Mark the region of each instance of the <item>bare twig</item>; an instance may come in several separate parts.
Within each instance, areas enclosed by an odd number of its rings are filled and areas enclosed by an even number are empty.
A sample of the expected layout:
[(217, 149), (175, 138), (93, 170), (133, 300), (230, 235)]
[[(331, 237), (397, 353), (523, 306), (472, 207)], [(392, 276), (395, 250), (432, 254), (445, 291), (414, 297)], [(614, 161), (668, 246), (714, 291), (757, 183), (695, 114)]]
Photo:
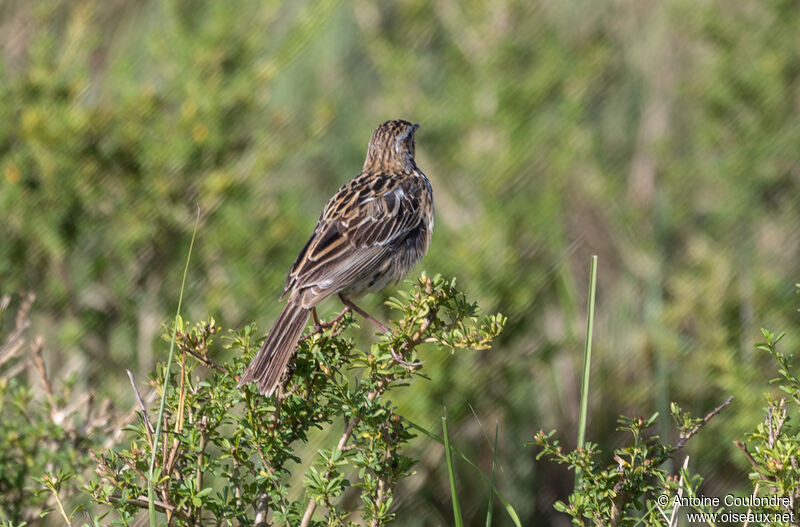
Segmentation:
[[(136, 419), (137, 411), (137, 407), (135, 404), (128, 412), (117, 417), (117, 419), (106, 427), (103, 432), (109, 436), (104, 443), (105, 447), (107, 448), (118, 441), (122, 433), (125, 426), (132, 423)], [(157, 390), (151, 390), (142, 398), (145, 404), (151, 404), (156, 398), (157, 394)]]
[[(155, 509), (170, 516), (174, 515), (188, 522), (192, 525), (196, 525), (196, 523), (192, 517), (174, 505), (164, 502), (165, 501), (154, 500)], [(117, 496), (113, 496), (109, 499), (119, 504), (126, 503), (131, 504), (143, 509), (147, 509), (149, 505), (147, 497), (143, 496), (139, 496), (134, 498), (130, 498), (125, 500)]]
[(184, 350), (201, 362), (207, 366), (223, 373), (225, 373), (227, 370), (212, 359), (206, 355), (203, 355), (194, 351), (190, 349), (186, 349)]
[[(36, 296), (32, 293), (28, 293), (22, 301), (15, 318), (15, 327), (6, 339), (6, 342), (0, 346), (0, 365), (16, 357), (23, 348), (24, 340), (23, 335), (30, 325), (30, 321), (29, 316), (32, 305)], [(2, 299), (3, 310), (5, 310), (10, 302), (10, 298), (5, 295)]]
[[(743, 522), (743, 527), (748, 527), (750, 522), (750, 518), (752, 513), (752, 505), (748, 507), (746, 518), (744, 524)], [(754, 490), (752, 496), (751, 502), (755, 502), (755, 500), (758, 495), (759, 490), (760, 486), (760, 482), (756, 482), (754, 486)]]
[(780, 435), (787, 416), (786, 402), (785, 398), (781, 398), (775, 411), (775, 416), (773, 417), (773, 407), (768, 408), (766, 421), (768, 433), (767, 444), (768, 448), (773, 448), (777, 440)]
[[(378, 478), (378, 485), (377, 494), (375, 498), (375, 509), (379, 510), (387, 497), (388, 475), (384, 474)], [(393, 449), (387, 449), (384, 453), (382, 462), (385, 462), (393, 456)], [(380, 519), (377, 515), (372, 520), (369, 527), (378, 527), (380, 524)], [(343, 526), (345, 524), (340, 521)]]
[[(671, 516), (669, 519), (669, 527), (676, 527), (678, 520), (678, 512), (680, 508), (679, 506), (674, 506), (672, 512)], [(679, 487), (677, 495), (679, 498), (679, 504), (680, 502), (680, 498), (682, 498), (684, 489), (683, 487), (684, 481), (684, 475), (682, 471), (678, 484)], [(686, 471), (688, 469), (689, 457), (690, 456), (686, 456), (683, 465), (683, 471)]]
[(147, 413), (146, 407), (139, 391), (135, 383), (133, 375), (130, 370), (126, 370), (130, 383), (134, 391), (136, 398), (141, 409), (147, 435), (149, 445), (152, 450), (153, 447), (153, 427), (151, 422)]
[[(157, 444), (160, 440), (161, 451), (162, 473), (166, 473), (168, 461), (168, 455), (169, 435), (170, 433), (168, 424), (168, 416), (166, 411), (162, 414), (161, 427), (163, 438), (158, 438), (159, 434), (154, 434)], [(168, 478), (164, 478), (161, 487), (162, 498), (166, 501), (168, 496)], [(169, 520), (169, 514), (167, 514), (168, 518)]]
[(52, 385), (46, 372), (45, 366), (42, 354), (42, 350), (44, 345), (44, 340), (41, 336), (37, 336), (31, 346), (32, 356), (33, 362), (39, 374), (43, 384), (47, 398), (51, 408), (51, 416), (56, 414), (58, 410), (54, 397)]
[(20, 362), (16, 364), (11, 368), (4, 374), (0, 378), (5, 379), (10, 379), (14, 377), (19, 374), (30, 366), (31, 362), (30, 360), (26, 360)]
[(733, 396), (730, 396), (729, 398), (705, 416), (703, 420), (699, 422), (687, 433), (682, 435), (675, 447), (676, 450), (681, 449), (691, 437), (692, 437), (716, 415), (720, 413), (723, 409), (730, 405), (733, 400)]
[(12, 333), (7, 339), (5, 344), (0, 349), (0, 366), (13, 359), (19, 355), (24, 349), (24, 339), (20, 338), (14, 338)]
[(178, 408), (177, 414), (175, 418), (174, 433), (173, 441), (166, 464), (164, 468), (165, 473), (170, 476), (177, 460), (178, 451), (180, 444), (177, 436), (183, 431), (186, 395), (186, 353), (182, 354), (180, 386)]
[(742, 451), (749, 462), (753, 468), (756, 472), (760, 472), (760, 468), (757, 462), (751, 454), (747, 448), (746, 444), (745, 444), (736, 440), (732, 443)]
[[(203, 489), (203, 472), (202, 468), (204, 461), (204, 454), (207, 443), (208, 416), (203, 416), (198, 424), (198, 428), (200, 431), (200, 439), (197, 466), (195, 474), (195, 489)], [(189, 412), (192, 412), (191, 408)]]

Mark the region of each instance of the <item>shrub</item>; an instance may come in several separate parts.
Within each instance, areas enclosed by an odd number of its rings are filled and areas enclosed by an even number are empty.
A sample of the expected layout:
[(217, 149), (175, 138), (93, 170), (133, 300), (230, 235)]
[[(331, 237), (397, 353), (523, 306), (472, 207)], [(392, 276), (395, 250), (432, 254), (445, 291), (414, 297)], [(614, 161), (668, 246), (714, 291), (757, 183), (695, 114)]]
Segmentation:
[[(34, 301), (34, 295), (28, 295), (22, 299), (10, 330), (0, 341), (0, 520), (5, 525), (21, 525), (34, 522), (53, 509), (67, 519), (87, 500), (79, 496), (80, 486), (85, 483), (92, 461), (86, 454), (89, 449), (100, 448), (109, 431), (120, 427), (126, 417), (114, 415), (108, 401), (98, 404), (93, 391), (79, 389), (72, 376), (62, 382), (53, 382), (43, 360), (44, 340), (40, 337), (30, 339), (28, 335), (30, 311)], [(11, 304), (10, 296), (0, 297), (0, 323)], [(20, 377), (26, 372), (31, 382), (26, 382)]]
[[(793, 355), (779, 352), (776, 345), (785, 336), (762, 329), (765, 342), (758, 345), (757, 349), (769, 353), (778, 364), (778, 376), (770, 381), (779, 384), (780, 389), (785, 395), (776, 400), (770, 393), (765, 395), (766, 405), (764, 422), (757, 425), (756, 429), (747, 436), (746, 442), (735, 442), (751, 464), (753, 470), (749, 476), (753, 484), (752, 501), (755, 505), (748, 508), (748, 513), (765, 515), (772, 518), (784, 515), (794, 524), (800, 516), (800, 461), (797, 456), (800, 451), (800, 436), (797, 426), (790, 421), (800, 419), (800, 381), (791, 363)], [(763, 500), (755, 498), (768, 498)]]
[(752, 496), (725, 500), (715, 496), (699, 496), (698, 489), (704, 478), (689, 472), (687, 455), (679, 474), (673, 476), (664, 462), (673, 456), (717, 414), (731, 403), (733, 396), (702, 418), (694, 418), (674, 403), (670, 411), (680, 433), (676, 444), (663, 444), (660, 437), (650, 431), (660, 417), (655, 413), (649, 419), (620, 417), (619, 428), (633, 436), (628, 444), (614, 451), (612, 465), (601, 462), (602, 454), (595, 444), (589, 443), (583, 448), (566, 451), (554, 437), (556, 433), (539, 431), (529, 444), (541, 447), (537, 458), (546, 457), (575, 471), (577, 483), (567, 502), (556, 501), (555, 510), (568, 514), (575, 525), (585, 525), (588, 519), (595, 525), (677, 525), (680, 510), (703, 513), (691, 521), (702, 521), (713, 525), (717, 522), (742, 522), (746, 524), (795, 525), (800, 515), (800, 434), (791, 421), (800, 418), (800, 381), (792, 366), (793, 355), (779, 352), (777, 346), (784, 336), (762, 329), (765, 342), (757, 345), (755, 349), (767, 352), (777, 363), (779, 376), (771, 380), (786, 395), (777, 399), (770, 393), (765, 394), (765, 419), (746, 437), (746, 442), (732, 441), (744, 454), (751, 466)]
[[(681, 437), (675, 445), (661, 443), (659, 436), (649, 431), (657, 422), (658, 412), (647, 419), (620, 416), (618, 428), (632, 436), (629, 444), (615, 450), (612, 464), (604, 465), (601, 461), (601, 453), (595, 444), (587, 443), (586, 447), (566, 452), (553, 437), (556, 431), (548, 433), (538, 432), (530, 444), (543, 448), (536, 458), (547, 457), (581, 472), (580, 482), (566, 503), (559, 501), (555, 503), (555, 509), (571, 516), (575, 525), (586, 525), (586, 519), (599, 526), (638, 525), (661, 526), (673, 517), (671, 504), (676, 496), (694, 496), (703, 478), (690, 475), (686, 463), (679, 477), (672, 476), (664, 463), (686, 444), (708, 421), (731, 403), (731, 397), (703, 418), (695, 418), (673, 403), (672, 413)], [(661, 495), (663, 502), (657, 500)]]
[[(252, 386), (239, 389), (237, 376), (258, 346), (252, 325), (223, 337), (224, 347), (237, 353), (231, 362), (217, 363), (213, 358), (217, 346), (214, 341), (220, 330), (213, 319), (193, 325), (179, 320), (177, 343), (179, 351), (178, 366), (168, 373), (162, 437), (156, 446), (155, 506), (175, 525), (227, 524), (233, 522), (265, 521), (270, 511), (272, 524), (303, 525), (350, 525), (356, 522), (382, 526), (392, 520), (393, 491), (398, 482), (411, 474), (415, 461), (401, 451), (414, 434), (390, 399), (391, 393), (421, 375), (422, 363), (416, 361), (420, 344), (431, 343), (444, 350), (487, 349), (505, 321), (501, 315), (479, 318), (477, 304), (469, 303), (452, 282), (424, 277), (411, 290), (388, 302), (399, 314), (391, 334), (382, 335), (369, 350), (358, 349), (347, 335), (356, 320), (345, 312), (326, 325), (302, 338), (292, 370), (274, 398), (261, 397)], [(100, 479), (88, 485), (95, 502), (109, 506), (121, 524), (130, 524), (141, 510), (147, 508), (148, 465), (154, 446), (155, 415), (143, 406), (138, 422), (127, 428), (124, 448), (95, 452)], [(314, 429), (337, 428), (337, 438), (326, 447), (318, 450), (313, 460), (298, 458), (295, 448), (298, 441), (306, 442)], [(165, 372), (162, 365), (151, 382), (160, 392)], [(313, 520), (316, 508), (322, 507), (324, 520)], [(304, 469), (304, 478), (295, 477)]]

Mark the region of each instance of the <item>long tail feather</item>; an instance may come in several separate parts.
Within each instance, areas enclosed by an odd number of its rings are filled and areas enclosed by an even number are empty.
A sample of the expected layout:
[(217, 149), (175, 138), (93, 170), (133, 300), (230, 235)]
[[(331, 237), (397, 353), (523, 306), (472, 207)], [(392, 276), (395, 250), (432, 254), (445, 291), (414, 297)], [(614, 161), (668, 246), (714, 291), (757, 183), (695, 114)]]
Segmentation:
[(240, 378), (239, 386), (255, 381), (258, 383), (259, 392), (268, 397), (272, 395), (280, 380), (281, 376), (293, 354), (296, 345), (310, 315), (310, 310), (289, 302), (278, 317), (260, 350)]

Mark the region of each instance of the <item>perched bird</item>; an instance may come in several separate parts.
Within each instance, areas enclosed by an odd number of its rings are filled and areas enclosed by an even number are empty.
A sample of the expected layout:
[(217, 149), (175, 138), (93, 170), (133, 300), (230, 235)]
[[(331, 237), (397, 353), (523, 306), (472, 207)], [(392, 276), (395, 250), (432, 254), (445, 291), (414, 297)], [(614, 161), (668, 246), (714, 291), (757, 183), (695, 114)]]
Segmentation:
[(312, 311), (317, 322), (315, 305), (336, 293), (345, 305), (373, 322), (384, 332), (390, 331), (354, 304), (349, 298), (368, 292), (378, 291), (404, 277), (425, 254), (430, 244), (433, 226), (433, 196), (430, 182), (415, 163), (415, 132), (419, 126), (399, 119), (382, 123), (371, 136), (362, 172), (338, 190), (325, 206), (310, 239), (300, 252), (289, 273), (281, 300), (288, 299), (260, 350), (240, 378), (240, 386), (255, 381), (261, 393), (269, 397), (277, 387)]

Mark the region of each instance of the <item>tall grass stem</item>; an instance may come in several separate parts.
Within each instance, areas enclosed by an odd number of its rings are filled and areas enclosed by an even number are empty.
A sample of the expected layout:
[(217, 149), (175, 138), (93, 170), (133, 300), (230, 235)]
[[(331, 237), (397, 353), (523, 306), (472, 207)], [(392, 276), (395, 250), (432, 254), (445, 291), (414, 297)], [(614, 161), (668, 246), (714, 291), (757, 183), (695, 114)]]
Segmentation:
[[(586, 424), (588, 417), (588, 404), (589, 384), (591, 368), (591, 357), (595, 302), (596, 286), (597, 266), (598, 258), (596, 254), (591, 257), (590, 271), (589, 296), (588, 302), (586, 334), (585, 344), (579, 418), (578, 428), (577, 447), (583, 450), (585, 443)], [(580, 469), (576, 467), (575, 478), (575, 488), (576, 492), (580, 489), (582, 481), (582, 473)]]
[(490, 489), (490, 494), (487, 512), (486, 527), (491, 527), (493, 515), (493, 511), (495, 492), (494, 493), (496, 477), (497, 441), (498, 443), (499, 422), (496, 421), (494, 444), (493, 450), (492, 469)]
[(162, 387), (162, 393), (154, 437), (148, 474), (148, 501), (149, 521), (150, 527), (156, 527), (155, 495), (154, 488), (154, 477), (156, 454), (161, 431), (167, 391), (169, 380), (169, 374), (174, 354), (174, 348), (185, 286), (190, 261), (199, 221), (200, 213), (198, 209), (195, 225), (193, 231), (184, 269), (179, 296), (179, 300), (174, 321), (172, 338), (170, 344), (169, 353), (164, 375), (164, 381)]
[[(516, 527), (523, 527), (518, 514), (508, 500), (496, 486), (494, 488), (494, 494), (501, 503), (509, 516)], [(445, 444), (443, 439), (425, 428), (416, 423), (403, 417), (403, 421), (413, 428), (432, 440), (442, 445)], [(478, 474), (487, 484), (491, 484), (490, 479), (484, 475), (474, 462), (469, 459), (466, 455), (457, 448), (453, 446), (449, 448), (466, 463), (475, 470)]]
[(452, 500), (455, 527), (463, 527), (463, 521), (457, 493), (454, 469), (447, 427), (446, 408), (442, 417), (443, 438), (446, 456), (446, 460)]

